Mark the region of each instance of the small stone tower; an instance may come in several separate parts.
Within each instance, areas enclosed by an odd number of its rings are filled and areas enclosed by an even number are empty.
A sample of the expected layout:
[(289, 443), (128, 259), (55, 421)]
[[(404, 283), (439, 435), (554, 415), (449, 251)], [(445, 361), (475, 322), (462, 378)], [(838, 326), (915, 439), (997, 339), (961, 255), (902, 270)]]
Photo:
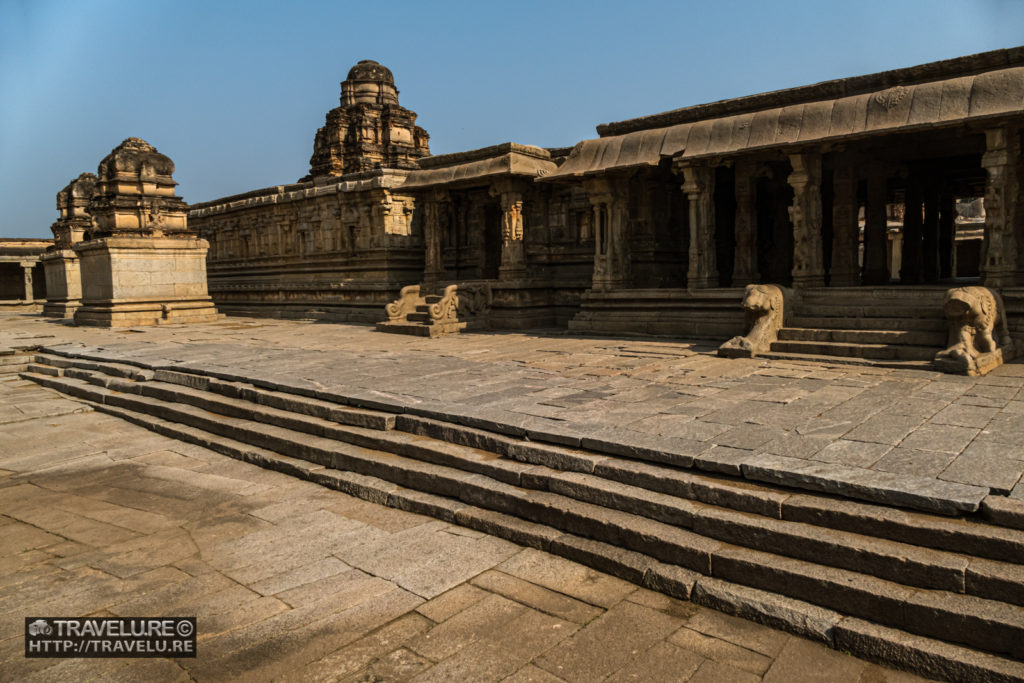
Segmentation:
[(177, 183), (173, 180), (174, 164), (170, 158), (160, 153), (146, 141), (133, 137), (125, 140), (99, 163), (95, 195), (88, 209), (94, 223), (88, 235), (89, 239), (113, 236), (159, 236), (187, 232), (187, 204), (173, 193)]
[(173, 161), (140, 138), (127, 138), (99, 163), (94, 195), (87, 208), (92, 220), (85, 240), (74, 244), (73, 249), (80, 260), (82, 283), (82, 305), (73, 313), (76, 324), (115, 327), (217, 320), (217, 313), (208, 294), (205, 264), (208, 242), (197, 237), (187, 226), (188, 205), (174, 194)]
[(341, 105), (327, 113), (325, 125), (318, 130), (315, 139), (310, 173), (304, 180), (325, 176), (335, 176), (384, 168), (408, 169), (415, 167), (415, 160), (429, 154), (429, 136), (424, 129), (415, 125), (417, 114), (399, 105), (398, 94), (391, 71), (373, 60), (362, 60), (349, 71), (347, 79), (341, 83)]
[(70, 318), (81, 304), (81, 280), (79, 259), (71, 247), (82, 240), (93, 224), (88, 209), (96, 189), (97, 177), (91, 173), (82, 173), (56, 195), (56, 204), (61, 217), (50, 226), (55, 238), (54, 243), (40, 259), (43, 264), (46, 281), (47, 300), (42, 314), (49, 317)]

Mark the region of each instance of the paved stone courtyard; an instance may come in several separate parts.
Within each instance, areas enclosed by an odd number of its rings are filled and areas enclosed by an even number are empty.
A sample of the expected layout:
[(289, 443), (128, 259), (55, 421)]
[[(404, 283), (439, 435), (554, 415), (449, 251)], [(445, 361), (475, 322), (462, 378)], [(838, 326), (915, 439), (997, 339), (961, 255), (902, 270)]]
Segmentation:
[[(921, 679), (859, 660), (809, 641), (655, 593), (554, 556), (415, 514), (375, 505), (146, 431), (9, 374), (0, 383), (0, 422), (3, 426), (0, 472), (0, 608), (7, 615), (0, 638), (0, 680), (142, 680), (547, 681), (853, 681), (879, 683)], [(24, 659), (23, 617), (28, 614), (115, 616), (197, 615), (199, 627), (197, 659)], [(214, 333), (249, 340), (255, 328), (282, 339), (311, 341), (292, 324), (230, 324), (198, 330), (155, 330), (177, 342)], [(471, 357), (482, 347), (471, 343), (462, 352)], [(18, 334), (9, 324), (4, 331), (12, 341)], [(305, 328), (320, 335), (327, 326)]]

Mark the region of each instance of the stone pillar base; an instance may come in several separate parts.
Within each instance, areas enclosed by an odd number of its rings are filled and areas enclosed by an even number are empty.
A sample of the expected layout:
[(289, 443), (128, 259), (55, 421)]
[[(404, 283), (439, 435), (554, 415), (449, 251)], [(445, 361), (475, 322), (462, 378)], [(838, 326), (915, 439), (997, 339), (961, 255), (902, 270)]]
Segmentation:
[(69, 318), (73, 318), (75, 312), (81, 305), (80, 300), (56, 301), (48, 299), (42, 310), (42, 315), (45, 317), (59, 318), (64, 319)]
[(179, 323), (209, 322), (218, 319), (218, 314), (207, 291), (205, 260), (208, 245), (205, 240), (189, 237), (110, 237), (76, 244), (74, 248), (80, 259), (83, 288), (82, 306), (73, 313), (76, 324), (109, 327), (125, 327)]
[(221, 318), (211, 300), (207, 300), (169, 302), (90, 304), (81, 305), (74, 313), (75, 323), (79, 325), (116, 328), (168, 324), (211, 322)]

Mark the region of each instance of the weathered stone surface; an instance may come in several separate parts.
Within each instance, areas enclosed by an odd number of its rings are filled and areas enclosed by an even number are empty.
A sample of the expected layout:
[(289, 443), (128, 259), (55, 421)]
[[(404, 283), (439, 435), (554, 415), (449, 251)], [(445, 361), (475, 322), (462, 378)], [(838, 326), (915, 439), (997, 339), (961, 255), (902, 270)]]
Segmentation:
[(603, 607), (610, 607), (618, 602), (635, 589), (634, 586), (620, 579), (609, 576), (567, 560), (534, 550), (525, 550), (496, 567), (501, 571), (530, 582), (570, 596), (587, 603)]
[(530, 583), (499, 571), (489, 570), (471, 580), (472, 585), (500, 595), (540, 611), (577, 624), (585, 624), (601, 614), (600, 609), (561, 594)]
[(993, 681), (1006, 682), (1020, 680), (1024, 675), (1024, 664), (935, 640), (920, 637), (853, 618), (846, 618), (836, 626), (835, 635), (836, 647), (860, 657), (892, 662), (898, 666), (918, 672), (926, 676), (942, 676), (961, 681), (984, 682)]
[(747, 619), (831, 645), (833, 644), (833, 628), (843, 618), (841, 614), (809, 603), (734, 583), (722, 581), (709, 577), (698, 577), (691, 598), (696, 603), (723, 612)]
[(982, 513), (987, 519), (1004, 526), (1024, 530), (1024, 501), (1019, 498), (1008, 498), (1000, 496), (987, 496), (982, 503)]
[(782, 458), (777, 456), (753, 456), (743, 467), (744, 476), (752, 479), (799, 486), (876, 502), (904, 506), (946, 514), (954, 514), (961, 511), (975, 512), (987, 493), (985, 488), (919, 477), (909, 478), (866, 469), (827, 464), (810, 464), (803, 460)]
[(564, 680), (585, 682), (600, 679), (630, 663), (656, 643), (674, 631), (683, 622), (666, 614), (627, 602), (622, 602), (588, 625), (571, 638), (551, 650), (535, 662), (540, 667)]

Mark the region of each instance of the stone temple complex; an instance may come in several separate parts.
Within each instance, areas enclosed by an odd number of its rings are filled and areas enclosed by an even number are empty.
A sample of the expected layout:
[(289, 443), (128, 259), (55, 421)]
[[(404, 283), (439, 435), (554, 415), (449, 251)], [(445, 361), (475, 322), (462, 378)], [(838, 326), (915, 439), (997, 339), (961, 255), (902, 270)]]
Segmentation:
[[(748, 625), (724, 651), (699, 634), (698, 605), (781, 629), (861, 657), (956, 681), (1024, 681), (1024, 364), (1008, 363), (1024, 350), (1024, 46), (728, 100), (598, 126), (596, 138), (558, 149), (511, 142), (435, 156), (415, 113), (401, 105), (393, 73), (376, 61), (360, 60), (341, 84), (340, 102), (315, 134), (308, 175), (292, 183), (190, 205), (175, 194), (173, 161), (141, 138), (128, 138), (58, 193), (54, 240), (0, 240), (0, 309), (39, 313), (0, 319), (0, 367), (3, 416), (24, 439), (0, 465), (9, 508), (40, 495), (25, 548), (62, 571), (111, 569), (119, 582), (93, 591), (101, 598), (163, 579), (223, 582), (270, 606), (200, 643), (235, 647), (181, 668), (217, 679), (272, 665), (273, 676), (302, 676), (314, 658), (335, 678), (345, 650), (323, 645), (339, 634), (365, 651), (348, 619), (357, 609), (326, 618), (354, 583), (394, 580), (409, 605), (360, 631), (382, 645), (404, 611), (427, 632), (404, 651), (446, 681), (467, 662), (425, 641), (480, 631), (476, 613), (517, 594), (546, 615), (580, 620), (542, 629), (506, 611), (494, 617), (495, 647), (460, 642), (487, 666), (536, 640), (538, 667), (569, 680), (610, 680), (613, 668), (575, 648), (600, 629), (607, 640), (646, 641), (668, 619), (661, 652), (690, 648), (711, 660), (759, 647)], [(601, 587), (585, 593), (608, 613), (569, 607), (545, 568), (523, 574), (507, 556), (446, 583), (459, 552), (414, 527), (340, 528), (321, 490), (284, 488), (225, 478), (224, 455), (377, 504), (436, 519), (431, 534), (485, 538), (577, 562), (629, 581), (630, 606), (604, 604)], [(82, 460), (43, 448), (39, 386), (63, 393), (55, 420), (92, 429), (93, 410), (133, 423), (194, 450), (146, 452), (137, 460), (108, 445)], [(113, 561), (70, 541), (82, 500), (105, 523), (124, 495), (156, 542), (116, 541)], [(234, 496), (257, 500), (200, 525), (164, 524), (150, 508)], [(790, 680), (780, 648), (768, 648), (750, 680)], [(271, 542), (263, 534), (294, 504), (303, 511)], [(226, 315), (359, 324), (309, 325), (285, 321), (219, 321)], [(684, 680), (678, 656), (645, 670)], [(394, 551), (418, 552), (416, 573), (396, 568)], [(581, 634), (572, 646), (552, 648), (561, 627)], [(528, 330), (541, 332), (432, 338), (457, 332)], [(507, 649), (507, 628), (522, 621), (527, 635)], [(122, 603), (73, 603), (92, 615)], [(710, 668), (692, 680), (741, 680)], [(139, 565), (148, 551), (175, 568)], [(153, 474), (138, 499), (127, 482)], [(526, 670), (526, 658), (490, 680)], [(639, 615), (625, 627), (610, 610)], [(85, 327), (131, 328), (133, 336)], [(568, 584), (588, 583), (574, 566)], [(178, 495), (195, 481), (208, 489)]]
[[(316, 134), (310, 172), (302, 181), (193, 205), (189, 225), (211, 244), (208, 265), (211, 294), (224, 313), (380, 323), (378, 329), (432, 335), (468, 328), (502, 329), (553, 326), (586, 333), (644, 333), (727, 340), (722, 355), (827, 356), (920, 367), (949, 349), (940, 367), (973, 373), (1012, 353), (1024, 332), (1024, 209), (1019, 208), (1024, 50), (1017, 48), (681, 109), (597, 127), (600, 137), (555, 150), (510, 143), (459, 153), (428, 157), (427, 138), (414, 113), (399, 106), (392, 72), (375, 62), (360, 61), (342, 84), (341, 104)], [(990, 304), (998, 341), (978, 352), (962, 324), (946, 321), (949, 291), (963, 286), (985, 287), (956, 294), (977, 319)], [(770, 329), (752, 343), (744, 335), (761, 312), (741, 304), (751, 283), (769, 287), (780, 308)], [(962, 208), (983, 204), (983, 223)]]
[(720, 340), (722, 356), (818, 357), (978, 374), (1013, 356), (1024, 337), (1024, 219), (1021, 150), (1024, 49), (1016, 48), (706, 104), (599, 126), (599, 137), (568, 148), (545, 148), (509, 142), (466, 152), (430, 156), (428, 134), (400, 101), (392, 72), (372, 59), (358, 62), (341, 85), (340, 106), (330, 111), (314, 138), (309, 174), (300, 181), (188, 206), (173, 193), (173, 162), (140, 139), (129, 138), (100, 163), (98, 175), (82, 174), (60, 192), (52, 247), (23, 258), (27, 245), (7, 241), (1, 266), (7, 306), (45, 307), (46, 314), (109, 327), (214, 318), (216, 308), (227, 314), (377, 323), (380, 330), (433, 336), (458, 330), (558, 327), (581, 333), (663, 335)]

